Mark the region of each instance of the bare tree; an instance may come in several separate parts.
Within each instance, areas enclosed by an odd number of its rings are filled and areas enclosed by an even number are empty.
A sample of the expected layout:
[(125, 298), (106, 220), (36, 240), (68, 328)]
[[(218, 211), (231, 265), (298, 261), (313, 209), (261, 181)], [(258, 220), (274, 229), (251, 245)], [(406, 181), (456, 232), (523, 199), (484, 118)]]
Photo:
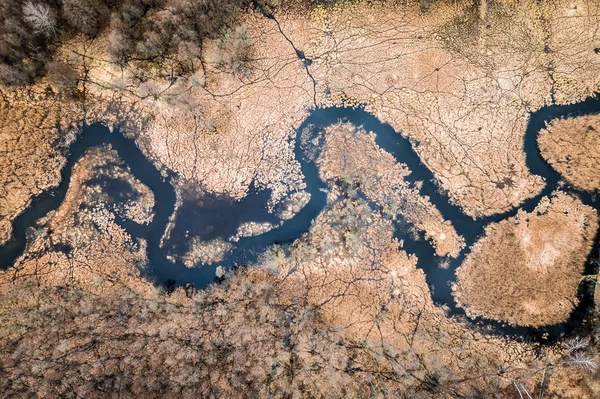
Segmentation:
[(240, 26), (234, 30), (227, 31), (222, 38), (218, 40), (217, 45), (218, 49), (217, 58), (217, 62), (218, 66), (238, 76), (249, 76), (251, 73), (250, 65), (251, 61), (251, 50), (253, 41), (249, 33), (245, 28)]
[(589, 346), (589, 341), (580, 337), (575, 337), (566, 342), (567, 350), (566, 354), (571, 354), (580, 350), (582, 350)]
[(49, 36), (55, 33), (56, 29), (56, 20), (50, 9), (49, 5), (38, 3), (35, 4), (28, 0), (23, 7), (24, 20), (39, 33)]
[(593, 373), (598, 369), (598, 365), (596, 361), (589, 355), (582, 352), (575, 352), (570, 355), (568, 360), (564, 363), (578, 366), (583, 368)]
[(583, 368), (593, 373), (598, 369), (598, 365), (591, 355), (584, 353), (585, 349), (589, 346), (589, 340), (579, 337), (575, 337), (566, 342), (566, 354), (567, 360), (564, 361), (565, 364), (575, 365)]

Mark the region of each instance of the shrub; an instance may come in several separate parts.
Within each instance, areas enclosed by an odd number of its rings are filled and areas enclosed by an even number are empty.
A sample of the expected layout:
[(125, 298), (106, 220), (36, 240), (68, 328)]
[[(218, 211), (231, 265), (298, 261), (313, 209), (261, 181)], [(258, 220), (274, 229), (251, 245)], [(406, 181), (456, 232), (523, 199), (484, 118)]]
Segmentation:
[(244, 27), (240, 26), (233, 30), (226, 31), (222, 38), (217, 41), (217, 65), (226, 71), (232, 73), (237, 76), (241, 76), (248, 77), (251, 73), (250, 65), (251, 59), (251, 52), (253, 41), (249, 33)]
[(96, 36), (107, 23), (110, 15), (110, 1), (100, 2), (96, 0), (63, 0), (62, 10), (64, 19), (69, 28), (77, 32), (80, 32), (90, 37)]
[(46, 66), (47, 71), (46, 76), (50, 84), (58, 88), (59, 90), (67, 92), (71, 92), (75, 89), (78, 79), (78, 75), (74, 69), (70, 65), (60, 62), (51, 62)]

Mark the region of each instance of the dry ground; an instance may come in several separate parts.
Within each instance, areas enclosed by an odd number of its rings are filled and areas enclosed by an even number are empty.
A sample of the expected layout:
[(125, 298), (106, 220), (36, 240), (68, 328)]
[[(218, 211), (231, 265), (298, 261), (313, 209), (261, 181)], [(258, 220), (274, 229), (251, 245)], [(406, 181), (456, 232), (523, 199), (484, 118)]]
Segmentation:
[[(313, 15), (280, 14), (273, 20), (252, 12), (242, 21), (254, 39), (252, 74), (241, 79), (220, 70), (212, 58), (215, 42), (205, 47), (206, 71), (173, 82), (155, 66), (111, 63), (104, 51), (107, 37), (69, 42), (59, 57), (82, 73), (81, 91), (104, 104), (117, 101), (120, 107), (102, 115), (114, 121), (118, 113), (133, 120), (126, 130), (157, 165), (178, 172), (184, 181), (241, 198), (252, 182), (274, 189), (273, 205), (304, 187), (299, 165), (292, 157), (294, 130), (308, 114), (307, 107), (359, 103), (411, 139), (424, 163), (433, 171), (442, 188), (472, 217), (504, 211), (539, 192), (544, 182), (525, 168), (522, 140), (529, 112), (553, 101), (569, 104), (598, 90), (600, 56), (593, 51), (599, 39), (598, 3), (581, 1), (527, 2), (499, 1), (474, 16), (470, 3), (436, 3), (425, 13), (418, 8), (357, 4), (328, 8), (316, 7)], [(224, 390), (256, 380), (265, 394), (264, 381), (277, 380), (284, 390), (290, 387), (281, 369), (298, 370), (298, 358), (307, 364), (300, 379), (316, 393), (336, 395), (350, 387), (364, 397), (375, 375), (398, 391), (428, 396), (438, 385), (455, 387), (472, 379), (485, 386), (500, 386), (498, 397), (514, 395), (513, 381), (522, 381), (532, 393), (546, 368), (553, 366), (558, 376), (548, 387), (548, 397), (578, 383), (576, 393), (598, 396), (598, 389), (583, 388), (584, 370), (564, 369), (564, 348), (536, 353), (533, 346), (482, 334), (447, 316), (443, 309), (433, 305), (423, 273), (392, 239), (393, 224), (355, 197), (333, 202), (343, 194), (331, 186), (329, 207), (317, 218), (309, 234), (287, 251), (275, 249), (264, 256), (264, 269), (232, 275), (230, 291), (214, 286), (190, 300), (178, 289), (163, 312), (142, 329), (123, 328), (121, 338), (142, 337), (138, 348), (151, 351), (173, 382), (199, 378), (192, 370), (208, 373), (219, 365), (219, 349), (226, 340), (235, 350), (228, 355), (233, 365), (222, 373), (203, 377)], [(539, 205), (539, 214), (524, 215), (490, 226), (459, 272), (458, 295), (471, 313), (535, 326), (564, 319), (570, 309), (586, 252), (596, 223), (595, 212), (562, 194)], [(40, 231), (16, 266), (1, 275), (3, 281), (33, 276), (44, 285), (77, 283), (94, 292), (123, 287), (124, 292), (155, 293), (155, 288), (140, 278), (136, 266), (145, 263), (144, 243), (135, 243), (114, 223), (111, 211), (98, 204), (97, 212), (78, 212), (78, 205), (88, 200), (81, 184), (90, 174), (83, 161), (76, 168), (64, 205), (41, 223), (53, 228)], [(38, 133), (35, 128), (2, 130), (2, 157), (18, 175), (16, 191), (2, 194), (2, 241), (8, 237), (9, 223), (35, 193), (55, 184), (62, 158), (53, 158), (56, 119), (19, 115), (36, 109), (36, 99), (27, 99), (1, 111), (20, 114), (0, 121), (30, 121), (38, 127), (48, 122), (48, 133), (29, 141), (27, 132)], [(10, 366), (16, 377), (47, 378), (45, 371), (56, 370), (63, 358), (72, 361), (66, 375), (86, 375), (75, 352), (54, 351), (54, 345), (73, 344), (78, 334), (42, 343), (61, 360), (42, 367), (34, 363), (42, 334), (16, 335), (15, 344), (28, 355), (27, 361)], [(274, 341), (276, 325), (271, 322), (276, 298), (289, 313), (278, 319), (285, 338), (291, 321), (312, 332), (293, 342), (299, 353), (292, 355), (286, 340)], [(19, 332), (21, 320), (10, 316), (35, 314), (37, 297), (21, 304), (34, 313), (23, 313), (14, 297), (3, 306), (3, 326)], [(115, 357), (108, 363), (111, 373), (127, 369), (137, 376), (136, 359)], [(127, 357), (132, 347), (109, 340), (112, 326), (108, 325), (100, 344), (110, 355), (115, 347)], [(457, 239), (432, 209), (432, 226), (423, 226), (435, 239), (443, 233)], [(205, 364), (183, 369), (180, 362), (196, 359), (198, 344), (211, 355)], [(327, 323), (315, 326), (309, 323), (311, 312), (321, 312)], [(339, 328), (334, 338), (318, 339), (324, 328)], [(33, 158), (50, 166), (38, 177)], [(53, 247), (55, 243), (72, 245), (69, 256)], [(295, 50), (302, 51), (313, 62), (306, 68)], [(346, 369), (367, 377), (356, 384)], [(81, 320), (81, 326), (97, 326), (96, 317)], [(243, 351), (255, 345), (270, 356)], [(257, 308), (244, 306), (256, 298), (264, 302)], [(361, 354), (341, 352), (342, 342)], [(12, 184), (12, 171), (3, 178), (4, 185)], [(191, 313), (198, 328), (187, 328)], [(6, 284), (3, 293), (9, 299), (12, 285)], [(66, 329), (60, 325), (53, 331), (60, 337)], [(399, 164), (389, 166), (404, 174)], [(100, 229), (91, 229), (90, 217)], [(53, 101), (51, 95), (38, 101)]]
[[(253, 38), (251, 75), (239, 78), (221, 70), (214, 56), (216, 43), (206, 43), (204, 68), (191, 77), (172, 80), (151, 64), (132, 62), (124, 66), (111, 62), (104, 49), (110, 37), (104, 36), (91, 40), (78, 38), (66, 44), (57, 57), (81, 73), (79, 89), (88, 102), (86, 119), (90, 120), (91, 102), (118, 104), (112, 107), (101, 106), (103, 119), (114, 120), (115, 116), (133, 120), (129, 133), (137, 135), (139, 144), (156, 163), (178, 172), (190, 184), (201, 183), (210, 190), (227, 193), (237, 198), (244, 196), (251, 182), (274, 189), (273, 205), (285, 199), (287, 194), (303, 188), (299, 164), (293, 160), (292, 145), (293, 130), (307, 114), (306, 108), (334, 104), (367, 104), (366, 108), (413, 140), (425, 164), (431, 168), (444, 190), (472, 216), (499, 213), (540, 191), (542, 180), (527, 171), (521, 146), (528, 112), (550, 102), (570, 103), (581, 99), (597, 90), (600, 56), (594, 51), (598, 36), (598, 3), (582, 1), (522, 2), (499, 1), (479, 13), (473, 13), (471, 3), (435, 3), (426, 12), (411, 6), (353, 4), (330, 8), (316, 7), (312, 15), (287, 12), (272, 20), (250, 12), (242, 22)], [(9, 222), (28, 203), (30, 196), (56, 183), (59, 161), (52, 149), (35, 151), (41, 165), (55, 165), (36, 178), (17, 164), (24, 162), (28, 138), (42, 132), (15, 135), (22, 130), (7, 126), (3, 143), (4, 159), (15, 164), (2, 170), (20, 169), (17, 178), (5, 176), (6, 184), (19, 185), (2, 196), (2, 241), (9, 237)], [(18, 101), (2, 112), (35, 112), (38, 103), (45, 101), (49, 110), (61, 106), (54, 97), (41, 97), (45, 90), (43, 84), (28, 101), (27, 111), (19, 111)], [(3, 92), (4, 104), (14, 96), (23, 99), (30, 95), (27, 89), (17, 93)], [(312, 62), (306, 69), (295, 50), (302, 51)], [(15, 123), (23, 117), (6, 115), (2, 123)], [(63, 116), (66, 124), (82, 116)], [(55, 116), (47, 120), (47, 126), (56, 126)], [(27, 123), (40, 124), (30, 115)], [(51, 136), (35, 141), (52, 142)]]
[[(109, 62), (101, 53), (101, 44), (84, 46), (76, 42), (65, 47), (64, 53), (88, 54), (88, 91), (107, 98), (119, 93), (140, 105), (140, 112), (154, 117), (147, 130), (141, 133), (147, 150), (158, 162), (178, 172), (191, 181), (199, 181), (212, 190), (242, 197), (251, 181), (274, 188), (275, 201), (302, 185), (298, 164), (293, 161), (289, 138), (306, 114), (305, 107), (339, 104), (367, 104), (366, 108), (413, 140), (424, 162), (433, 170), (441, 185), (471, 216), (487, 215), (506, 210), (538, 192), (543, 181), (527, 172), (521, 146), (529, 111), (551, 102), (566, 103), (580, 100), (597, 89), (600, 58), (593, 50), (598, 39), (596, 2), (505, 2), (494, 2), (481, 17), (472, 14), (470, 4), (437, 3), (424, 13), (417, 8), (359, 4), (314, 9), (312, 17), (292, 13), (277, 15), (274, 21), (252, 13), (243, 22), (253, 39), (252, 75), (240, 78), (222, 71), (213, 59), (214, 46), (209, 43), (205, 51), (205, 69), (190, 78), (167, 83), (162, 76), (149, 74), (147, 66), (131, 64), (124, 69)], [(306, 68), (295, 51), (300, 50), (313, 62)], [(137, 77), (147, 77), (141, 85)]]

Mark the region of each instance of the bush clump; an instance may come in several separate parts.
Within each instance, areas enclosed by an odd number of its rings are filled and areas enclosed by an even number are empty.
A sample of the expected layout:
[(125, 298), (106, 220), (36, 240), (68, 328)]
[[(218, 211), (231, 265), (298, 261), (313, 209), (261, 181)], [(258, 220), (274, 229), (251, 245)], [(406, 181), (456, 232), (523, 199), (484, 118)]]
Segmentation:
[(218, 67), (237, 76), (241, 76), (248, 77), (251, 73), (250, 63), (251, 61), (251, 52), (253, 40), (246, 28), (240, 26), (235, 29), (226, 31), (223, 36), (217, 43), (217, 63)]

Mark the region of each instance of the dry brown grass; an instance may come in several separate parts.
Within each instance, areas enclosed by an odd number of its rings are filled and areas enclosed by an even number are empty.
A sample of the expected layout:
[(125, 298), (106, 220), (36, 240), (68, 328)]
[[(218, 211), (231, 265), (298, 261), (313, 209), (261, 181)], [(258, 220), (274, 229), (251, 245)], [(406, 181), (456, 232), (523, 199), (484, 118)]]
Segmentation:
[(61, 152), (60, 144), (65, 142), (66, 133), (74, 127), (81, 115), (76, 108), (70, 107), (65, 108), (60, 98), (48, 93), (41, 85), (26, 89), (2, 90), (0, 94), (0, 245), (10, 238), (12, 230), (11, 221), (26, 208), (32, 197), (58, 184), (60, 179), (60, 170), (66, 161)]
[(386, 214), (394, 218), (399, 215), (411, 223), (419, 230), (424, 232), (426, 238), (432, 242), (438, 255), (456, 257), (464, 245), (463, 240), (456, 232), (451, 223), (443, 218), (439, 211), (430, 201), (428, 197), (421, 196), (418, 189), (412, 187), (403, 179), (411, 173), (407, 166), (395, 160), (393, 156), (380, 148), (375, 141), (375, 133), (368, 133), (361, 128), (347, 123), (339, 123), (328, 128), (323, 132), (325, 145), (317, 163), (320, 167), (321, 179), (332, 181), (339, 180), (351, 186), (356, 185), (368, 198), (381, 206)]
[[(405, 391), (432, 377), (438, 379), (441, 387), (450, 381), (476, 378), (484, 385), (491, 380), (501, 386), (509, 386), (517, 374), (523, 379), (536, 378), (532, 372), (543, 362), (527, 357), (530, 347), (525, 344), (472, 331), (468, 326), (446, 315), (444, 309), (433, 304), (423, 270), (416, 269), (416, 258), (406, 254), (392, 238), (393, 228), (378, 212), (373, 212), (358, 201), (345, 200), (327, 209), (319, 215), (307, 236), (295, 243), (288, 257), (274, 251), (267, 259), (268, 268), (278, 270), (281, 292), (293, 303), (303, 303), (323, 314), (327, 323), (336, 327), (348, 338), (361, 343), (366, 350), (383, 355), (386, 360), (370, 367), (389, 369), (395, 383)], [(354, 246), (348, 238), (348, 227), (359, 238)], [(422, 385), (419, 394), (411, 393), (405, 397), (425, 397)], [(340, 213), (344, 216), (347, 226), (340, 225)], [(503, 375), (497, 374), (500, 369), (505, 370)]]
[(579, 200), (559, 192), (555, 197), (543, 199), (533, 213), (529, 214), (519, 211), (517, 216), (486, 227), (486, 236), (476, 243), (462, 265), (457, 271), (457, 281), (453, 288), (457, 303), (465, 308), (469, 316), (482, 316), (518, 325), (539, 326), (558, 323), (566, 319), (577, 303), (576, 293), (586, 259), (591, 247), (598, 224), (597, 215), (593, 208), (582, 204)]
[(543, 157), (560, 173), (571, 183), (585, 190), (595, 190), (600, 189), (600, 115), (591, 115), (574, 118), (553, 120), (546, 129), (542, 130), (538, 137), (538, 144)]
[[(343, 102), (368, 104), (368, 109), (420, 144), (416, 149), (451, 196), (472, 216), (501, 212), (539, 191), (542, 181), (528, 173), (522, 152), (522, 136), (527, 120), (527, 112), (549, 102), (552, 88), (558, 103), (574, 102), (590, 94), (598, 87), (599, 60), (594, 51), (598, 36), (597, 3), (564, 1), (548, 3), (499, 1), (486, 10), (485, 23), (470, 28), (459, 22), (470, 16), (470, 3), (436, 3), (423, 14), (419, 8), (372, 5), (360, 2), (332, 8), (316, 8), (310, 17), (294, 14), (277, 14), (279, 25), (254, 13), (247, 16), (243, 22), (255, 41), (251, 77), (239, 78), (220, 71), (217, 61), (209, 59), (218, 42), (206, 43), (206, 71), (172, 83), (134, 63), (122, 68), (110, 62), (104, 50), (107, 35), (91, 40), (78, 38), (62, 47), (59, 58), (79, 71), (86, 70), (86, 91), (110, 101), (117, 97), (138, 105), (139, 116), (154, 118), (142, 132), (145, 149), (158, 163), (176, 171), (188, 181), (200, 182), (210, 190), (228, 193), (237, 198), (244, 196), (252, 179), (273, 189), (276, 200), (302, 186), (300, 173), (287, 140), (306, 113), (305, 106), (337, 104)], [(2, 217), (3, 238), (8, 234), (10, 220), (26, 200), (13, 200), (11, 196), (8, 215)], [(304, 69), (293, 48), (303, 51), (313, 61), (308, 72)], [(26, 192), (49, 185), (24, 183)]]
[(98, 121), (114, 126), (124, 120), (117, 98), (96, 100), (88, 96), (84, 102), (71, 97), (67, 97), (52, 90), (50, 86), (41, 81), (37, 85), (14, 88), (0, 88), (0, 245), (10, 238), (12, 231), (12, 220), (26, 208), (33, 197), (57, 185), (60, 179), (60, 172), (65, 163), (65, 154), (69, 144), (74, 140), (84, 122), (91, 124)]
[[(140, 115), (149, 115), (154, 119), (142, 133), (147, 152), (159, 163), (177, 172), (189, 182), (200, 182), (210, 190), (228, 193), (237, 198), (245, 195), (251, 180), (273, 189), (276, 202), (302, 185), (300, 171), (288, 140), (306, 114), (306, 107), (339, 104), (367, 104), (367, 109), (414, 141), (420, 156), (452, 198), (471, 216), (499, 213), (538, 193), (544, 182), (525, 167), (522, 142), (529, 112), (551, 102), (566, 103), (581, 100), (598, 88), (600, 63), (593, 46), (600, 38), (598, 27), (598, 3), (565, 1), (549, 2), (496, 1), (486, 10), (483, 22), (464, 22), (478, 16), (472, 13), (472, 2), (436, 2), (424, 13), (416, 4), (402, 6), (354, 1), (330, 7), (315, 7), (311, 15), (280, 12), (275, 15), (279, 24), (258, 14), (247, 14), (242, 21), (254, 41), (250, 76), (237, 77), (221, 70), (212, 56), (220, 43), (206, 42), (206, 69), (187, 79), (170, 82), (132, 62), (123, 69), (109, 62), (102, 49), (106, 36), (89, 43), (69, 43), (62, 53), (88, 52), (88, 89), (96, 95), (111, 99), (116, 93), (139, 104)], [(307, 70), (294, 50), (296, 49), (312, 61)], [(145, 76), (141, 85), (138, 76)]]
[[(255, 41), (251, 77), (238, 77), (220, 71), (218, 63), (207, 61), (207, 73), (168, 83), (166, 76), (130, 64), (122, 68), (103, 59), (106, 37), (69, 44), (63, 54), (89, 51), (87, 90), (108, 100), (119, 96), (139, 106), (139, 115), (153, 117), (148, 129), (139, 131), (143, 148), (159, 164), (178, 172), (189, 183), (201, 182), (208, 189), (242, 198), (252, 180), (273, 189), (278, 199), (303, 186), (299, 165), (294, 159), (290, 139), (311, 105), (361, 104), (417, 143), (417, 151), (452, 197), (471, 215), (494, 214), (537, 194), (543, 183), (526, 169), (521, 145), (529, 111), (549, 102), (552, 87), (558, 103), (577, 101), (598, 88), (598, 61), (592, 48), (599, 38), (597, 2), (494, 1), (487, 12), (486, 24), (447, 29), (449, 23), (459, 21), (473, 2), (438, 2), (424, 15), (418, 8), (398, 8), (362, 3), (328, 9), (317, 8), (311, 18), (298, 15), (276, 15), (280, 24), (252, 13), (244, 22)], [(361, 348), (379, 354), (380, 364), (365, 364), (363, 369), (399, 379), (399, 391), (413, 386), (422, 396), (433, 381), (452, 382), (487, 378), (510, 390), (513, 378), (525, 379), (529, 388), (539, 381), (539, 366), (557, 361), (556, 356), (535, 361), (526, 344), (485, 336), (448, 317), (431, 300), (424, 276), (392, 240), (393, 226), (359, 202), (348, 202), (324, 211), (314, 223), (307, 243), (296, 243), (288, 259), (279, 260), (282, 293), (291, 305), (321, 310), (329, 324), (337, 326)], [(540, 215), (520, 215), (488, 229), (488, 237), (477, 244), (462, 269), (465, 298), (473, 301), (474, 313), (534, 325), (561, 320), (570, 310), (583, 259), (596, 223), (594, 211), (563, 195), (539, 206)], [(74, 184), (57, 220), (54, 215), (52, 239), (62, 239), (57, 232), (79, 236), (72, 258), (48, 249), (49, 238), (37, 238), (17, 266), (1, 277), (33, 275), (49, 283), (77, 282), (93, 288), (96, 281), (149, 287), (131, 267), (143, 259), (144, 248), (134, 251), (125, 234), (108, 218), (99, 233), (73, 225), (79, 195)], [(216, 320), (219, 333), (235, 318), (238, 367), (230, 375), (249, 367), (240, 348), (253, 348), (255, 343), (271, 344), (272, 322), (248, 335), (248, 323), (257, 313), (244, 313), (239, 302), (231, 301), (224, 313), (217, 292), (200, 292), (220, 307), (217, 319), (204, 310), (205, 320)], [(54, 154), (41, 136), (27, 143), (24, 150), (8, 145), (5, 152), (10, 162), (46, 162)], [(49, 186), (36, 177), (22, 184), (25, 192), (2, 220), (3, 224), (24, 206), (32, 190)], [(315, 347), (309, 338), (299, 346), (314, 366), (336, 346)], [(348, 377), (337, 366), (317, 384), (332, 397), (341, 392), (332, 381)], [(312, 59), (310, 76), (287, 39)], [(54, 164), (43, 173), (53, 183), (59, 164)], [(191, 314), (186, 313), (172, 321), (174, 326), (185, 326)], [(254, 287), (261, 281), (239, 277), (239, 285)], [(163, 330), (178, 333), (188, 330), (157, 322)], [(28, 130), (10, 138), (10, 142), (27, 141)], [(29, 99), (18, 104), (21, 112), (37, 103)], [(335, 225), (342, 217), (354, 230), (340, 229)], [(41, 154), (29, 154), (34, 142), (41, 146)], [(268, 360), (265, 370), (271, 370), (273, 361), (261, 353), (260, 360)], [(208, 42), (207, 53), (219, 46)], [(173, 362), (174, 345), (166, 358)], [(30, 172), (16, 168), (19, 177)], [(237, 293), (223, 290), (222, 297)], [(193, 333), (208, 331), (200, 326)]]

